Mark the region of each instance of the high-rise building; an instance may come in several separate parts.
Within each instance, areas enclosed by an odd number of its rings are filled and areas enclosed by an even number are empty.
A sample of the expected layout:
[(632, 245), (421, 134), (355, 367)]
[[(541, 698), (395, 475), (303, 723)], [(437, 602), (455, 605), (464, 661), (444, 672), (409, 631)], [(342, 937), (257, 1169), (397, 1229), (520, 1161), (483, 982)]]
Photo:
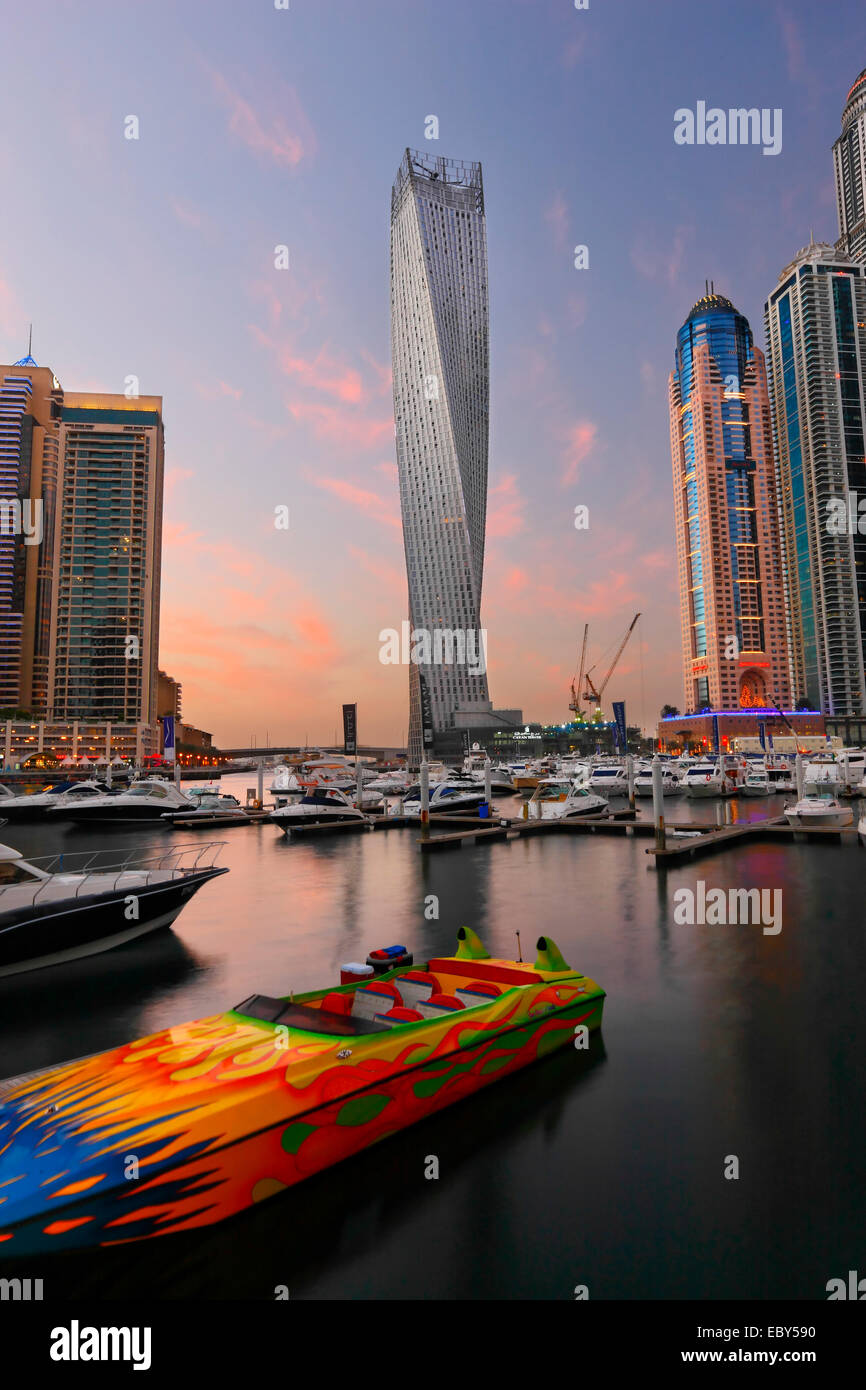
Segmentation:
[(840, 235), (836, 248), (848, 259), (855, 262), (866, 262), (866, 68), (859, 75), (848, 93), (842, 117), (842, 132), (833, 147), (836, 193)]
[(65, 393), (60, 420), (61, 499), (55, 546), (55, 575), (49, 686), (49, 718), (152, 724), (156, 716), (163, 480), (162, 397)]
[(461, 638), (477, 659), (480, 649), (480, 613), (486, 522), (489, 412), (488, 285), (485, 211), (481, 166), (406, 150), (392, 190), (390, 287), (395, 428), (411, 627), (439, 641), (444, 658), (410, 663), (409, 759), (417, 763), (422, 749), (422, 723), (434, 733), (492, 722), (485, 660), (454, 660)]
[(0, 708), (43, 714), (46, 707), (52, 579), (52, 561), (57, 483), (61, 390), (50, 369), (40, 368), (29, 353), (12, 366), (0, 366)]
[(755, 345), (749, 324), (728, 299), (709, 291), (692, 309), (677, 338), (674, 369), (669, 378), (670, 425), (680, 594), (684, 692), (687, 712), (791, 705), (770, 412), (764, 358)]
[(764, 308), (785, 560), (793, 693), (831, 716), (866, 714), (864, 663), (866, 652), (866, 535), (859, 533), (858, 499), (866, 499), (866, 382), (866, 271), (833, 246), (812, 241), (784, 269)]

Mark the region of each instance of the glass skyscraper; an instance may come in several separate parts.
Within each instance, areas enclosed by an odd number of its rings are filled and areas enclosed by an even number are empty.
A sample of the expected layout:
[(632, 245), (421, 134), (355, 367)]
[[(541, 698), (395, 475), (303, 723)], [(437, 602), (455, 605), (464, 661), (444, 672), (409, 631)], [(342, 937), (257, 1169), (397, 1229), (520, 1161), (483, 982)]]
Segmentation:
[[(395, 429), (411, 626), (414, 631), (462, 634), (468, 650), (478, 651), (487, 495), (489, 402), (488, 284), (485, 210), (481, 166), (406, 150), (392, 190), (390, 292)], [(447, 658), (458, 654), (459, 640), (452, 649), (443, 643), (444, 659), (410, 664), (409, 759), (416, 764), (422, 752), (422, 705), (424, 730), (440, 731), (484, 724), (492, 715), (484, 663)]]
[(709, 292), (693, 308), (677, 336), (674, 368), (669, 380), (670, 425), (681, 610), (684, 691), (687, 712), (790, 705), (790, 694), (775, 483), (765, 365), (746, 318), (725, 297)]
[(163, 483), (162, 398), (65, 393), (61, 415), (61, 503), (55, 553), (55, 595), (49, 678), (49, 719), (77, 719), (152, 724), (156, 715)]
[(840, 236), (837, 248), (849, 261), (866, 262), (866, 68), (859, 75), (848, 93), (842, 117), (842, 133), (833, 146), (835, 180)]
[[(865, 714), (864, 661), (866, 654), (866, 535), (860, 533), (855, 499), (866, 499), (866, 386), (866, 272), (837, 248), (812, 241), (783, 270), (765, 310), (789, 609), (792, 679), (795, 694), (833, 717)], [(838, 524), (840, 507), (845, 519)]]
[(46, 707), (53, 572), (53, 547), (58, 468), (60, 402), (63, 394), (51, 371), (38, 366), (30, 354), (11, 366), (0, 366), (0, 593), (0, 708), (19, 708), (31, 714), (44, 713)]

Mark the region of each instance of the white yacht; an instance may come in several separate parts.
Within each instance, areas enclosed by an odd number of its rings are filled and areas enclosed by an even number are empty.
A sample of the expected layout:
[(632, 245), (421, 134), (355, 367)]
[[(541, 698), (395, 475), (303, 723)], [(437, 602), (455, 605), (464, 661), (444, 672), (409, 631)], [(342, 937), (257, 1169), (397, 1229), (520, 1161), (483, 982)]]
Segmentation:
[(730, 793), (720, 765), (716, 760), (701, 760), (688, 768), (681, 782), (683, 793), (690, 798), (705, 798), (723, 796)]
[(142, 779), (123, 792), (85, 797), (67, 805), (60, 804), (48, 809), (48, 819), (63, 818), (78, 824), (122, 825), (144, 823), (161, 824), (164, 811), (189, 810), (189, 800), (174, 783), (158, 778), (151, 777)]
[[(653, 791), (652, 764), (643, 763), (637, 768), (635, 774), (635, 795), (642, 797), (652, 797)], [(664, 796), (679, 795), (682, 790), (681, 782), (671, 764), (667, 764), (662, 767), (662, 791)]]
[(220, 825), (225, 826), (250, 823), (250, 816), (236, 797), (206, 788), (193, 790), (187, 793), (188, 805), (186, 809), (163, 812), (161, 818), (177, 828), (203, 828)]
[(842, 828), (853, 824), (853, 811), (851, 807), (845, 806), (833, 795), (829, 793), (822, 794), (812, 793), (803, 796), (795, 805), (786, 807), (784, 813), (789, 824), (794, 827), (803, 828), (828, 826)]
[(772, 784), (766, 767), (762, 764), (757, 764), (749, 767), (744, 781), (737, 790), (740, 795), (751, 797), (765, 797), (771, 795), (777, 789)]
[(366, 822), (366, 816), (340, 788), (333, 786), (310, 787), (299, 800), (285, 805), (273, 811), (269, 819), (286, 833), (299, 826), (354, 821)]
[(597, 795), (607, 797), (628, 796), (628, 779), (625, 764), (617, 763), (604, 763), (593, 766), (588, 784), (589, 790)]
[[(607, 799), (594, 793), (588, 788), (571, 779), (560, 777), (549, 777), (541, 780), (526, 805), (524, 820), (551, 820), (570, 819), (587, 816), (607, 816), (611, 814)], [(522, 818), (515, 818), (516, 824)]]
[(842, 769), (832, 754), (821, 754), (806, 763), (804, 771), (804, 793), (814, 793), (819, 795), (825, 792), (833, 796), (840, 790), (842, 782)]
[(2, 800), (3, 816), (9, 821), (24, 821), (45, 819), (49, 811), (55, 808), (67, 808), (80, 800), (98, 795), (113, 794), (105, 783), (93, 780), (71, 782), (67, 780), (52, 785), (41, 792), (17, 795), (11, 794)]

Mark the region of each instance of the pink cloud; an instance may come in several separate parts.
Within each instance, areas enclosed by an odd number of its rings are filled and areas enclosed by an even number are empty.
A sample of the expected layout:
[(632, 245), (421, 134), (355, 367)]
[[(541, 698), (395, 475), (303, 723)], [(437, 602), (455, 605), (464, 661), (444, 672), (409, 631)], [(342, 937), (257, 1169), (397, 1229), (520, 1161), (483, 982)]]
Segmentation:
[(393, 419), (377, 420), (349, 414), (337, 408), (322, 404), (292, 402), (287, 405), (287, 409), (294, 419), (300, 423), (309, 425), (316, 437), (330, 441), (348, 449), (363, 450), (379, 447), (385, 438), (393, 435)]
[(329, 492), (356, 510), (360, 511), (387, 525), (397, 527), (401, 526), (401, 519), (392, 509), (388, 502), (377, 494), (361, 488), (343, 479), (322, 477), (308, 473), (308, 479), (321, 489)]
[(678, 283), (687, 246), (694, 234), (693, 226), (682, 225), (675, 228), (671, 243), (665, 235), (663, 248), (653, 243), (651, 234), (644, 228), (632, 246), (630, 258), (635, 270), (646, 279), (663, 281), (673, 287)]
[(550, 205), (545, 209), (544, 216), (545, 220), (552, 229), (555, 244), (561, 251), (567, 245), (568, 229), (568, 210), (562, 193), (557, 191)]
[(487, 519), (487, 533), (488, 537), (509, 536), (522, 530), (524, 526), (524, 500), (517, 485), (516, 476), (512, 474), (505, 477), (489, 490), (489, 499)]
[(200, 229), (203, 225), (203, 217), (191, 203), (179, 197), (171, 197), (170, 205), (177, 220), (183, 225), (195, 229)]
[(338, 363), (328, 355), (325, 349), (320, 350), (316, 357), (310, 360), (292, 354), (290, 350), (286, 349), (279, 353), (280, 368), (287, 376), (296, 376), (303, 384), (348, 403), (359, 404), (364, 397), (362, 381), (359, 373), (353, 369)]
[(576, 480), (579, 468), (596, 447), (597, 437), (597, 425), (586, 419), (579, 421), (571, 427), (568, 433), (568, 440), (563, 460), (564, 468), (561, 479), (563, 485), (571, 484)]
[(241, 400), (243, 393), (242, 389), (234, 387), (218, 378), (216, 384), (195, 383), (195, 390), (202, 398), (211, 401), (226, 397), (236, 400)]
[[(272, 108), (267, 113), (259, 114), (250, 102), (235, 89), (220, 71), (204, 62), (216, 96), (228, 113), (229, 130), (236, 139), (254, 154), (283, 167), (294, 169), (305, 159), (315, 153), (315, 138), (294, 88), (281, 84), (278, 92), (264, 96)], [(264, 95), (259, 87), (256, 94), (261, 103)]]

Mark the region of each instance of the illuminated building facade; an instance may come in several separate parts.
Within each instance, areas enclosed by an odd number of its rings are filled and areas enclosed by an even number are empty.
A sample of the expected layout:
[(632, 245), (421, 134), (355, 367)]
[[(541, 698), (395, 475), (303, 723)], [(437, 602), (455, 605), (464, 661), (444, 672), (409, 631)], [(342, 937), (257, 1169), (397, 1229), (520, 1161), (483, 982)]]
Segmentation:
[(795, 699), (804, 698), (829, 716), (865, 715), (864, 660), (866, 653), (866, 517), (858, 514), (859, 499), (866, 499), (866, 382), (866, 271), (830, 245), (811, 242), (785, 267), (764, 311), (778, 473), (790, 632), (792, 682)]
[(76, 719), (152, 725), (156, 715), (163, 482), (162, 398), (65, 393), (60, 423), (61, 501), (55, 546), (55, 581), (49, 678), (49, 718), (58, 721)]
[(46, 709), (53, 570), (53, 546), (58, 472), (60, 407), (63, 393), (51, 370), (39, 367), (30, 354), (13, 365), (0, 367), (0, 708), (39, 713)]
[(686, 711), (790, 705), (790, 685), (770, 413), (764, 357), (754, 344), (749, 323), (726, 298), (709, 291), (693, 308), (678, 334), (674, 369), (669, 378), (670, 431), (680, 594), (684, 693)]

